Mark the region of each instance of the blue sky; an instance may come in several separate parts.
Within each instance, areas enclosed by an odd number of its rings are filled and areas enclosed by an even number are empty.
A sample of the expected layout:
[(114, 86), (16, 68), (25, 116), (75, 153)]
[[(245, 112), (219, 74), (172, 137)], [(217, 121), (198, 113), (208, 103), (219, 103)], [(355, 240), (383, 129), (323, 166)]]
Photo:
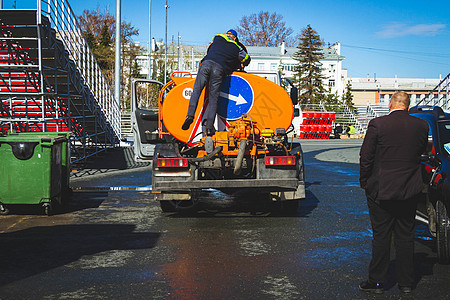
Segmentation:
[[(348, 71), (348, 77), (392, 77), (435, 78), (444, 77), (450, 73), (450, 2), (439, 0), (420, 1), (388, 0), (367, 1), (357, 0), (312, 1), (266, 0), (228, 0), (224, 1), (212, 0), (168, 0), (168, 38), (170, 43), (173, 36), (176, 43), (179, 32), (183, 44), (208, 44), (213, 35), (236, 27), (243, 16), (263, 11), (274, 12), (283, 16), (287, 26), (293, 28), (295, 36), (309, 24), (315, 29), (326, 43), (340, 42), (342, 46), (341, 53), (345, 58), (343, 65)], [(146, 45), (148, 38), (148, 0), (122, 0), (122, 19), (132, 24), (141, 33), (134, 39)], [(152, 0), (152, 36), (158, 40), (164, 39), (165, 23), (165, 0)], [(110, 13), (115, 14), (116, 0), (68, 0), (76, 14), (81, 14), (84, 9), (109, 8)], [(24, 0), (16, 0), (17, 8), (36, 8), (36, 1)], [(12, 8), (13, 0), (3, 0), (3, 9)]]

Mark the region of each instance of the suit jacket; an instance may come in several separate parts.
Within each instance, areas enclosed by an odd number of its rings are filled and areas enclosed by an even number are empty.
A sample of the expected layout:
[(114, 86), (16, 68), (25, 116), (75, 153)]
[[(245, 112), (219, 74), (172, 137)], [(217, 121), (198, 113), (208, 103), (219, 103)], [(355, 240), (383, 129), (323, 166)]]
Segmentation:
[(403, 200), (408, 199), (419, 194), (422, 189), (423, 185), (420, 161), (420, 156), (425, 152), (428, 138), (428, 125), (426, 121), (410, 116), (406, 110), (394, 110), (388, 115), (373, 119), (369, 122), (367, 131), (360, 152), (360, 186), (366, 190), (367, 196), (375, 200)]

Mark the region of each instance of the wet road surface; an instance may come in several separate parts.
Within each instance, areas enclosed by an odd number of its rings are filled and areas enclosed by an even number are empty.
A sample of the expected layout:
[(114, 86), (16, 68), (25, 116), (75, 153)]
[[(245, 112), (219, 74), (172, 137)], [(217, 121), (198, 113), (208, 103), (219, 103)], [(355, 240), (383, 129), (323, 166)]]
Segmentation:
[(372, 296), (358, 290), (357, 284), (366, 278), (370, 254), (371, 231), (364, 194), (358, 183), (359, 169), (357, 163), (361, 140), (305, 141), (303, 147), (305, 154), (307, 195), (296, 212), (284, 212), (273, 207), (264, 196), (257, 193), (225, 194), (212, 190), (201, 194), (201, 209), (195, 213), (162, 213), (150, 192), (151, 168), (145, 167), (109, 172), (97, 172), (93, 175), (72, 178), (73, 187), (128, 187), (132, 190), (76, 190), (66, 212), (49, 217), (40, 215), (37, 211), (28, 210), (7, 216), (0, 216), (0, 299), (278, 299), (450, 299), (450, 266), (437, 264), (435, 245), (422, 225), (418, 225), (416, 237), (416, 286), (412, 294), (406, 297), (398, 293), (393, 271), (384, 295)]

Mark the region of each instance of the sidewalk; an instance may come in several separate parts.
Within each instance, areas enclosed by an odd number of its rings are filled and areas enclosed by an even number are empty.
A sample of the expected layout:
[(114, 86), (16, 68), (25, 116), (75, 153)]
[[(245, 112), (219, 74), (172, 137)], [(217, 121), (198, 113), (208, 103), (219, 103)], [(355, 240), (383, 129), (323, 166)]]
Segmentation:
[(106, 187), (129, 186), (147, 186), (151, 184), (151, 162), (146, 162), (140, 163), (134, 161), (133, 147), (118, 147), (109, 149), (96, 156), (90, 157), (87, 161), (80, 165), (72, 166), (70, 177), (70, 187)]

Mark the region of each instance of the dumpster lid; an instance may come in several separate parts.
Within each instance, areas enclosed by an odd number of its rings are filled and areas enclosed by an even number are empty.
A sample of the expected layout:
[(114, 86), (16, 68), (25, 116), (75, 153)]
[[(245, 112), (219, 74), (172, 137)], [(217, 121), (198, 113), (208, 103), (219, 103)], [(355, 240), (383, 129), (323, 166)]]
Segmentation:
[(0, 135), (0, 143), (17, 142), (33, 142), (52, 143), (66, 141), (69, 137), (70, 133), (53, 132), (49, 133), (45, 132), (26, 132), (14, 133), (8, 132), (7, 136), (1, 137)]

